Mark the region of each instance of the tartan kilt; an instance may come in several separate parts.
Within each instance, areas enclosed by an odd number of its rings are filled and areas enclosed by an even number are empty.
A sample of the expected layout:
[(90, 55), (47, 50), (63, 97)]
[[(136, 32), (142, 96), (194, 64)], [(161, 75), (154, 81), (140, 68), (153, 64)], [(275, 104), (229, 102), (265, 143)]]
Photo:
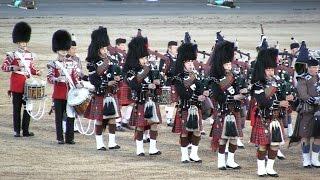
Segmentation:
[[(187, 134), (190, 132), (186, 130), (185, 122), (186, 123), (188, 116), (188, 110), (184, 110), (178, 109), (176, 112), (176, 113), (172, 130), (173, 133)], [(199, 118), (199, 124), (200, 132), (203, 128), (202, 123), (202, 114), (200, 109), (198, 110)]]
[[(88, 119), (94, 120), (101, 121), (105, 118), (103, 118), (104, 104), (104, 100), (105, 96), (101, 96), (93, 95), (91, 99), (90, 103), (85, 113), (84, 112), (84, 117)], [(121, 113), (119, 104), (118, 99), (115, 95), (112, 96), (114, 97), (116, 104), (117, 102), (117, 108), (116, 106), (119, 115), (121, 118)]]
[[(134, 126), (140, 128), (144, 128), (144, 130), (146, 130), (150, 129), (150, 125), (151, 125), (146, 119), (145, 121), (144, 114), (144, 104), (136, 104), (131, 114), (131, 117), (129, 121), (129, 125)], [(162, 123), (161, 113), (160, 112), (160, 108), (158, 104), (156, 104), (156, 108), (157, 114), (159, 121), (158, 125)]]
[[(268, 133), (265, 133), (265, 127), (262, 122), (261, 118), (258, 115), (255, 120), (255, 124), (253, 125), (251, 135), (250, 142), (256, 145), (268, 145), (271, 143), (271, 139), (270, 135), (271, 135), (269, 131), (269, 125), (271, 121), (271, 119), (268, 119)], [(281, 119), (279, 122), (281, 126), (281, 129), (283, 135), (283, 123)]]
[(104, 105), (103, 100), (104, 102), (104, 96), (101, 96), (93, 95), (91, 99), (90, 103), (85, 113), (84, 112), (84, 117), (88, 119), (100, 121), (104, 120), (103, 119), (103, 111)]
[[(212, 137), (211, 146), (213, 151), (215, 151), (218, 149), (219, 145), (219, 141), (221, 138), (223, 132), (224, 120), (224, 115), (220, 117), (218, 117), (215, 119), (211, 129), (210, 136)], [(240, 112), (234, 112), (233, 114), (235, 117), (238, 134), (239, 137), (243, 137), (242, 126), (242, 119), (240, 116)]]
[(134, 103), (134, 102), (131, 98), (131, 90), (127, 83), (122, 81), (121, 83), (120, 81), (118, 88), (119, 86), (119, 89), (117, 93), (117, 96), (119, 100), (119, 105), (122, 106), (126, 106), (132, 103)]

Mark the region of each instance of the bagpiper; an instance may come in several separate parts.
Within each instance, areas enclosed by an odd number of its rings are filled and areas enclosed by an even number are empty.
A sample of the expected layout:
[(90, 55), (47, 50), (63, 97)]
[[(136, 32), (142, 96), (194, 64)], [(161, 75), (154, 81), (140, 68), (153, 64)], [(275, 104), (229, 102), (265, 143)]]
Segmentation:
[(91, 37), (91, 42), (88, 49), (88, 55), (86, 59), (87, 63), (87, 67), (89, 75), (89, 80), (92, 85), (94, 85), (95, 89), (94, 93), (90, 102), (90, 104), (86, 111), (84, 116), (89, 119), (96, 121), (95, 126), (95, 130), (96, 144), (97, 150), (106, 151), (106, 146), (105, 146), (102, 133), (106, 126), (108, 125), (109, 134), (108, 149), (119, 149), (120, 147), (116, 142), (116, 137), (115, 133), (116, 129), (116, 118), (120, 117), (120, 113), (118, 103), (116, 96), (117, 85), (120, 80), (120, 74), (115, 74), (111, 71), (113, 66), (111, 60), (110, 55), (107, 48), (110, 44), (109, 37), (107, 32), (107, 28), (101, 26), (92, 32)]
[[(300, 103), (297, 110), (298, 114), (295, 127), (295, 136), (301, 140), (302, 155), (303, 161), (303, 167), (308, 168), (315, 167), (320, 168), (319, 156), (320, 148), (320, 113), (319, 109), (320, 101), (320, 83), (319, 64), (318, 60), (311, 56), (310, 56), (307, 47), (304, 41), (301, 45), (299, 55), (296, 62), (307, 62), (307, 72), (300, 78), (298, 80), (297, 86), (298, 96), (300, 100)], [(313, 139), (313, 142), (310, 140)]]
[[(232, 67), (232, 62), (234, 59), (234, 43), (228, 41), (224, 41), (215, 45), (214, 54), (212, 61), (211, 74), (216, 80), (212, 87), (212, 95), (215, 101), (219, 104), (220, 116), (212, 125), (213, 137), (213, 143), (219, 144), (218, 159), (218, 169), (222, 170), (231, 169), (241, 169), (240, 165), (235, 162), (234, 158), (237, 147), (237, 140), (239, 136), (238, 130), (241, 129), (241, 122), (240, 115), (241, 105), (241, 101), (245, 98), (244, 94), (248, 91), (242, 82), (239, 82), (239, 76), (233, 72)], [(227, 142), (229, 143), (227, 160), (226, 159), (225, 151)]]
[[(258, 176), (264, 176), (268, 175), (274, 177), (278, 177), (278, 173), (274, 169), (274, 164), (280, 144), (284, 143), (283, 134), (282, 117), (283, 119), (283, 108), (289, 108), (289, 102), (287, 101), (293, 100), (293, 96), (289, 95), (284, 97), (279, 90), (279, 85), (275, 77), (275, 68), (277, 68), (278, 50), (273, 48), (267, 48), (265, 49), (260, 49), (255, 65), (252, 76), (252, 85), (251, 96), (253, 104), (250, 109), (252, 117), (251, 121), (252, 121), (251, 143), (252, 143), (258, 146), (257, 153), (257, 164), (258, 168), (257, 172)], [(267, 154), (268, 154), (267, 165), (265, 163)]]
[[(178, 94), (178, 108), (176, 112), (174, 123), (173, 127), (172, 132), (180, 134), (181, 156), (181, 162), (184, 163), (194, 162), (198, 163), (202, 163), (202, 161), (198, 154), (199, 143), (201, 139), (202, 121), (201, 104), (205, 99), (205, 95), (209, 95), (208, 91), (205, 92), (200, 80), (199, 74), (195, 71), (195, 67), (193, 63), (197, 58), (197, 49), (196, 45), (188, 42), (181, 45), (178, 49), (177, 59), (175, 73), (174, 84)], [(189, 156), (188, 147), (191, 143), (191, 152)]]
[(161, 119), (159, 106), (156, 98), (158, 95), (160, 81), (159, 77), (153, 75), (151, 67), (148, 60), (149, 53), (148, 50), (148, 41), (146, 37), (138, 36), (133, 38), (130, 42), (128, 46), (128, 53), (126, 59), (124, 68), (124, 72), (126, 75), (126, 80), (132, 92), (132, 97), (135, 101), (135, 106), (130, 119), (130, 125), (135, 126), (135, 130), (136, 152), (137, 156), (145, 156), (143, 144), (143, 134), (145, 130), (150, 130), (150, 138), (149, 155), (159, 155), (162, 153), (157, 148), (158, 124), (161, 123)]

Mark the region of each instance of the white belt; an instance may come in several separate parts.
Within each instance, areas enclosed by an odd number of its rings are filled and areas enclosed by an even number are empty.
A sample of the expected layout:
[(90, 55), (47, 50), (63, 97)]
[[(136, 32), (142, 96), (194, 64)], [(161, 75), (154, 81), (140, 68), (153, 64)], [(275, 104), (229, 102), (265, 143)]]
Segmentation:
[(17, 72), (12, 72), (14, 73), (26, 76), (27, 74), (28, 76), (28, 73), (20, 71), (15, 71)]

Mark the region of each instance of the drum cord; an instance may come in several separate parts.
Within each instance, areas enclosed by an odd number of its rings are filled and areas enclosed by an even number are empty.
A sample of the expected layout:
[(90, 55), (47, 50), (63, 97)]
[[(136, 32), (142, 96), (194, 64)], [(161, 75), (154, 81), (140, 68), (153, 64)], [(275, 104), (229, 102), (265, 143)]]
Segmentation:
[[(33, 120), (38, 121), (42, 118), (45, 112), (45, 106), (47, 98), (45, 97), (42, 101), (42, 105), (41, 102), (39, 106), (36, 114), (33, 114), (32, 111), (33, 108), (30, 110), (29, 111), (26, 106), (26, 109), (27, 112)], [(32, 103), (32, 100), (27, 100), (26, 103), (25, 107), (26, 105), (27, 107), (27, 104), (31, 104), (32, 107), (34, 103)]]
[[(81, 120), (82, 118), (79, 116), (78, 115), (75, 119), (75, 123), (76, 127), (78, 130), (80, 134), (86, 135), (90, 136), (88, 135), (92, 135), (96, 132), (95, 131), (96, 120), (89, 120), (88, 126), (86, 130), (85, 131)], [(88, 133), (90, 129), (90, 128), (93, 121), (93, 128), (92, 132)], [(80, 124), (80, 129), (79, 127)], [(77, 123), (78, 122), (80, 123)]]

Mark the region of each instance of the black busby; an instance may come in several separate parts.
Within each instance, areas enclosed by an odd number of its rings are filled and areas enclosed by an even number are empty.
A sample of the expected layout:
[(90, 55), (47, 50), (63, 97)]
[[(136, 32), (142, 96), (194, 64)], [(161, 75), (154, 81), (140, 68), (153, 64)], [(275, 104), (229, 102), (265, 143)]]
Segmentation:
[(95, 46), (100, 49), (100, 48), (109, 46), (110, 44), (110, 42), (109, 37), (107, 32), (107, 28), (103, 27), (104, 26), (99, 26), (99, 28), (93, 31), (91, 35), (91, 43)]
[(272, 68), (276, 68), (278, 63), (277, 61), (277, 57), (279, 52), (277, 49), (273, 48), (269, 48), (267, 49), (263, 49), (259, 51), (256, 62), (254, 66), (253, 74), (252, 79), (252, 83), (255, 83), (259, 81), (263, 83), (267, 82), (266, 81), (265, 74), (265, 69)]
[(115, 45), (125, 44), (126, 43), (126, 39), (122, 38), (117, 38), (115, 42), (117, 44)]
[(52, 49), (55, 53), (60, 50), (66, 50), (66, 51), (70, 49), (72, 41), (71, 38), (71, 36), (68, 31), (64, 30), (58, 30), (53, 34), (52, 41)]
[(148, 56), (149, 56), (148, 47), (148, 42), (147, 38), (140, 36), (136, 36), (138, 37), (133, 38), (128, 45), (128, 54), (133, 55), (131, 56), (135, 58), (138, 59)]
[(221, 78), (224, 76), (225, 76), (225, 71), (222, 65), (233, 61), (234, 57), (234, 49), (235, 51), (234, 43), (229, 41), (223, 41), (215, 46), (215, 47), (212, 60), (211, 74), (215, 77), (220, 79)]
[(178, 47), (178, 51), (176, 65), (176, 74), (179, 74), (183, 72), (184, 70), (184, 63), (187, 61), (192, 61), (197, 59), (197, 53), (195, 49), (194, 48), (194, 44), (190, 43), (183, 43)]
[(28, 42), (30, 41), (31, 33), (31, 28), (29, 24), (25, 22), (21, 21), (23, 22), (20, 22), (16, 24), (15, 25), (13, 29), (12, 35), (13, 43), (24, 42)]

